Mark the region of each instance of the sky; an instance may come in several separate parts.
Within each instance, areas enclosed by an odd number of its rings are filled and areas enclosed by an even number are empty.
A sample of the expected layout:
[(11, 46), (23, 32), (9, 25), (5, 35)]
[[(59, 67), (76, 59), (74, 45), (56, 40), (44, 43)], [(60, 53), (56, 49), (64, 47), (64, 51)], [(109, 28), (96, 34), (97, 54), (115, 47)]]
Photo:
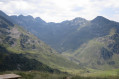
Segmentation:
[(32, 15), (34, 17), (39, 17), (46, 21), (47, 22), (61, 22), (65, 20), (69, 20), (73, 19), (77, 17), (81, 17), (87, 19), (87, 20), (91, 20), (95, 18), (97, 16), (103, 16), (111, 20), (118, 21), (119, 23), (119, 0), (0, 0), (0, 10), (1, 10), (7, 14), (10, 15), (19, 15), (21, 14), (26, 16), (27, 15)]

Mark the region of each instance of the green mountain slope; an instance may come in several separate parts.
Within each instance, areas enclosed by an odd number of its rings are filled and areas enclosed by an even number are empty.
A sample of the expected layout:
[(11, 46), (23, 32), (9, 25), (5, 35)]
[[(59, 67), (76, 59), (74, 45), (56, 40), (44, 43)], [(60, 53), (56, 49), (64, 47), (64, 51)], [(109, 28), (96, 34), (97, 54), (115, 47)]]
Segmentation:
[(115, 29), (119, 30), (119, 23), (111, 21), (101, 16), (96, 17), (94, 20), (93, 20), (83, 25), (83, 27), (81, 26), (83, 28), (81, 28), (76, 31), (72, 33), (68, 36), (65, 38), (64, 37), (64, 41), (62, 45), (65, 49), (68, 48), (68, 49), (64, 52), (69, 51), (71, 50), (71, 52), (73, 52), (79, 48), (83, 43), (87, 43), (88, 41), (93, 39), (96, 38), (104, 36), (109, 35), (110, 31), (112, 28), (117, 28)]
[(38, 61), (38, 62), (42, 62), (42, 63), (47, 65), (53, 68), (79, 68), (79, 66), (74, 63), (72, 64), (73, 63), (67, 60), (62, 56), (60, 55), (54, 50), (40, 40), (36, 37), (30, 33), (24, 30), (17, 25), (16, 25), (4, 18), (5, 17), (0, 16), (0, 45), (4, 47), (5, 47), (5, 49), (9, 52), (11, 52), (15, 54), (23, 54), (23, 56), (29, 59), (34, 59)]
[(71, 55), (71, 53), (69, 57), (71, 60), (71, 58), (75, 58), (72, 60), (84, 66), (87, 66), (91, 68), (100, 69), (107, 69), (114, 68), (118, 68), (119, 63), (118, 60), (119, 56), (118, 51), (119, 51), (118, 49), (119, 45), (118, 41), (119, 37), (117, 37), (119, 34), (115, 34), (111, 36), (110, 35), (108, 36), (97, 38), (90, 41), (86, 44), (83, 45)]
[(29, 59), (24, 56), (24, 54), (16, 54), (8, 51), (8, 49), (7, 51), (5, 47), (0, 46), (0, 71), (11, 70), (24, 70), (22, 71), (36, 70), (40, 71), (53, 73), (54, 72), (61, 72), (55, 69), (53, 69), (38, 61), (34, 59)]
[[(104, 19), (101, 18), (103, 17), (98, 17), (98, 18), (92, 21), (91, 26), (87, 26), (85, 27), (89, 27), (91, 28), (86, 31), (82, 31), (84, 32), (88, 32), (87, 33), (85, 38), (85, 33), (83, 39), (84, 39), (83, 41), (85, 41), (81, 44), (79, 44), (79, 48), (77, 49), (72, 53), (67, 52), (63, 53), (63, 54), (71, 60), (76, 62), (77, 63), (78, 63), (83, 66), (92, 68), (97, 69), (103, 69), (118, 68), (119, 62), (118, 63), (119, 59), (118, 60), (119, 56), (119, 52), (118, 54), (119, 48), (119, 41), (118, 43), (119, 37), (119, 23), (118, 23)], [(86, 43), (85, 39), (88, 40)], [(106, 22), (102, 21), (105, 20), (106, 20)], [(95, 22), (95, 23), (92, 22), (96, 21)], [(89, 37), (86, 36), (89, 35)], [(101, 21), (99, 20), (102, 19)], [(90, 39), (88, 38), (91, 37)], [(78, 41), (81, 41), (82, 42), (81, 40)]]

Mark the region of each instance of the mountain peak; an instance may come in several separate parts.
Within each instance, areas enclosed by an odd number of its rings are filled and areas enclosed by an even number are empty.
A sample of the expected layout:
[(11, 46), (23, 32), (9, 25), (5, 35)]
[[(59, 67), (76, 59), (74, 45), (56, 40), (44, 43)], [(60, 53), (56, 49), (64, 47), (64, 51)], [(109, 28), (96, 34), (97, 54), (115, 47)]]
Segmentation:
[(46, 22), (39, 17), (36, 17), (35, 19), (36, 21), (46, 23)]
[(20, 15), (17, 17), (22, 18), (33, 19), (34, 19), (31, 15), (23, 16), (25, 15)]
[(88, 21), (85, 19), (80, 17), (76, 17), (78, 18), (73, 18), (75, 19), (71, 20), (71, 24), (72, 23), (75, 25), (80, 25), (86, 23)]
[(72, 20), (84, 20), (84, 18), (78, 17), (77, 17)]
[(34, 18), (37, 20), (43, 20), (39, 17)]
[(102, 16), (97, 16), (96, 18), (91, 21), (93, 22), (97, 22), (95, 23), (99, 22), (97, 23), (102, 22), (108, 22), (110, 21), (106, 18)]
[(72, 20), (73, 21), (85, 21), (85, 19), (80, 17), (77, 17)]
[(106, 19), (106, 18), (102, 16), (98, 16), (94, 19)]

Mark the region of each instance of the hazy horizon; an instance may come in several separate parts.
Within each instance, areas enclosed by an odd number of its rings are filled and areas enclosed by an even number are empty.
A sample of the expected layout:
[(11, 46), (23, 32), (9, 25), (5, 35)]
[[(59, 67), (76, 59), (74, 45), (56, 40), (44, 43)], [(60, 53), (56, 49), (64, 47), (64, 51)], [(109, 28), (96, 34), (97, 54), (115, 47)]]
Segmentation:
[(82, 0), (59, 0), (41, 0), (11, 0), (13, 1), (7, 0), (0, 0), (0, 9), (9, 15), (19, 15), (21, 14), (27, 16), (25, 15), (30, 15), (34, 17), (39, 17), (47, 22), (61, 22), (67, 20), (71, 20), (77, 17), (81, 17), (87, 19), (87, 20), (91, 20), (95, 18), (97, 16), (102, 16), (115, 21), (119, 21), (119, 14), (118, 7), (119, 9), (119, 4), (117, 0)]

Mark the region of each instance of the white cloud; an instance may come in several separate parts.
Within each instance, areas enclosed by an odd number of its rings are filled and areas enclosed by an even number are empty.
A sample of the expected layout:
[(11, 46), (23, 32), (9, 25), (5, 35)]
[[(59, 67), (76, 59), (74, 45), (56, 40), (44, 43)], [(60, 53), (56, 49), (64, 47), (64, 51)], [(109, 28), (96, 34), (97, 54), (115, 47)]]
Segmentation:
[[(119, 6), (118, 0), (0, 0), (0, 9), (7, 13), (7, 14), (11, 15), (15, 14), (19, 15), (20, 14), (27, 15), (31, 15), (35, 17), (40, 17), (44, 20), (48, 22), (60, 22), (64, 20), (68, 20), (72, 19), (76, 17), (82, 17), (90, 20), (91, 19), (92, 19), (99, 15), (102, 15), (106, 17), (114, 20), (119, 21), (119, 19), (117, 19), (117, 17), (119, 18), (118, 10)], [(110, 8), (115, 10), (114, 14), (107, 15), (103, 12), (106, 8)]]

